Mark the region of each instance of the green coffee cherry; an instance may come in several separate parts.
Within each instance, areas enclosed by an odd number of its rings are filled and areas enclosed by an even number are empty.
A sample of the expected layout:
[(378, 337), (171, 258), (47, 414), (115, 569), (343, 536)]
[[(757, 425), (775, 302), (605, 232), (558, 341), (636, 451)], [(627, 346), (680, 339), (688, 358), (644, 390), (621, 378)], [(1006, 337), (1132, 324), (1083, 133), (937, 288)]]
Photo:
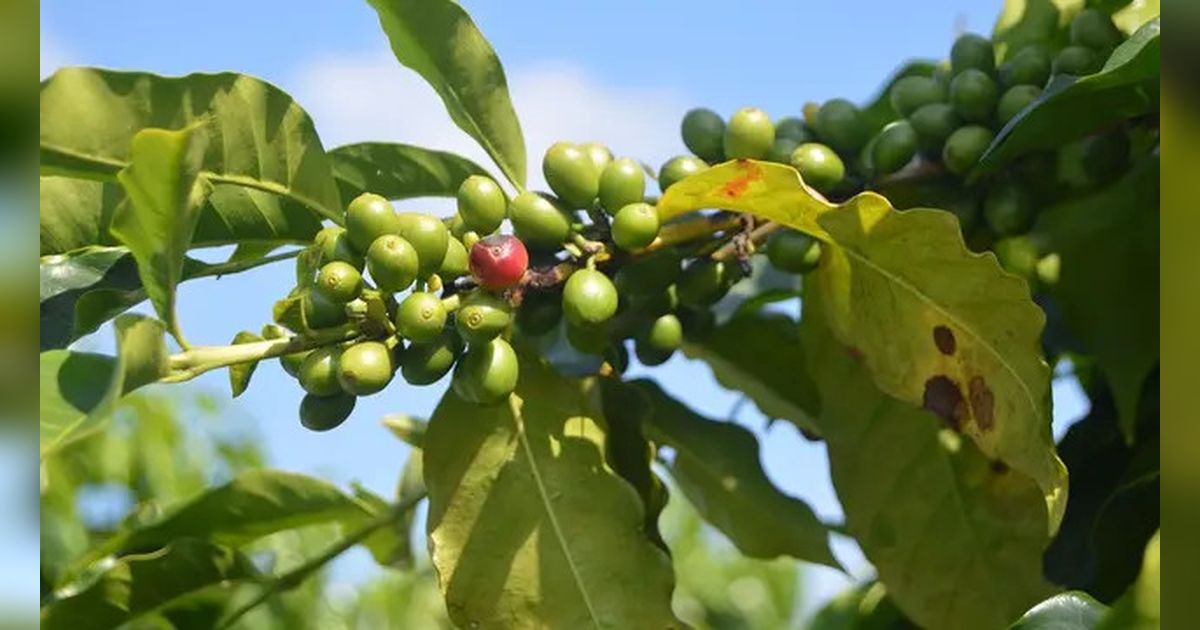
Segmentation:
[(734, 112), (724, 130), (723, 148), (725, 157), (729, 159), (761, 159), (767, 155), (775, 139), (774, 125), (767, 114), (759, 108), (747, 107)]
[(687, 112), (682, 120), (681, 127), (681, 136), (686, 147), (697, 156), (711, 163), (722, 161), (724, 156), (723, 141), (726, 126), (724, 120), (714, 111), (703, 108), (696, 108)]
[(467, 250), (462, 242), (454, 238), (449, 238), (447, 246), (447, 250), (437, 274), (445, 281), (450, 281), (463, 276), (469, 273), (469, 256)]
[(803, 179), (808, 185), (821, 192), (826, 193), (837, 188), (844, 178), (845, 174), (845, 166), (840, 157), (828, 146), (818, 143), (806, 143), (799, 146), (793, 153), (790, 161), (792, 166), (799, 171)]
[(367, 270), (377, 287), (382, 291), (390, 293), (398, 293), (412, 285), (419, 272), (419, 258), (417, 252), (407, 240), (395, 234), (380, 236), (367, 251)]
[(950, 57), (951, 65), (951, 75), (956, 76), (967, 69), (974, 69), (990, 75), (995, 71), (995, 59), (993, 45), (990, 40), (975, 34), (968, 33), (958, 37), (952, 46)]
[(587, 142), (579, 145), (579, 149), (584, 152), (592, 163), (598, 173), (602, 172), (605, 167), (613, 160), (613, 156), (610, 150), (602, 144), (595, 142)]
[(519, 377), (519, 362), (516, 353), (505, 340), (497, 338), (471, 347), (458, 361), (454, 371), (452, 386), (455, 393), (468, 402), (484, 405), (496, 404), (502, 402), (515, 390)]
[(1040, 96), (1041, 89), (1031, 85), (1017, 85), (1007, 90), (1001, 97), (996, 107), (996, 116), (999, 123), (1003, 126)]
[(852, 154), (862, 147), (868, 139), (866, 124), (858, 107), (846, 99), (832, 99), (821, 106), (817, 112), (813, 124), (815, 132), (822, 142), (841, 154)]
[(720, 300), (739, 277), (736, 265), (731, 266), (722, 261), (717, 261), (707, 258), (699, 258), (692, 261), (682, 272), (677, 283), (677, 293), (680, 303), (691, 306), (709, 306)]
[(1018, 236), (1010, 238), (1005, 238), (994, 243), (993, 250), (1002, 268), (1029, 281), (1033, 280), (1036, 275), (1039, 256), (1036, 246), (1028, 236)]
[(452, 330), (446, 329), (432, 341), (407, 347), (400, 356), (400, 372), (405, 381), (413, 385), (429, 385), (439, 380), (448, 373), (464, 349), (463, 342), (457, 333)]
[(345, 422), (355, 407), (356, 400), (354, 396), (344, 393), (339, 393), (328, 396), (318, 396), (311, 394), (305, 395), (301, 402), (299, 414), (301, 423), (306, 429), (319, 432), (327, 431), (335, 428)]
[(307, 291), (304, 296), (302, 306), (306, 322), (310, 328), (317, 329), (330, 328), (344, 323), (347, 319), (344, 305), (332, 302), (321, 293), (316, 291)]
[(791, 140), (798, 144), (815, 140), (804, 121), (797, 117), (784, 117), (775, 122), (776, 140), (783, 139)]
[(983, 123), (990, 120), (994, 111), (998, 97), (998, 91), (995, 82), (985, 73), (976, 69), (966, 69), (956, 75), (951, 82), (949, 90), (949, 99), (955, 110), (963, 119), (969, 122)]
[(345, 262), (361, 272), (365, 264), (365, 259), (362, 253), (356, 250), (350, 241), (345, 229), (339, 226), (330, 226), (320, 230), (314, 238), (314, 244), (321, 254), (321, 262), (326, 263), (334, 261)]
[(1036, 205), (1028, 191), (1021, 185), (1014, 183), (1002, 183), (989, 191), (984, 201), (983, 211), (985, 220), (994, 234), (1001, 237), (1020, 235), (1026, 233), (1032, 228), (1036, 215)]
[(485, 234), (489, 234), (499, 228), (506, 214), (508, 201), (503, 191), (492, 178), (480, 175), (472, 175), (463, 180), (457, 191), (457, 202), (458, 216), (462, 219), (465, 229)]
[(629, 158), (622, 158), (610, 162), (601, 173), (599, 187), (599, 200), (602, 208), (613, 215), (626, 205), (643, 201), (645, 194), (645, 173), (637, 162)]
[(556, 250), (570, 237), (572, 220), (567, 211), (557, 204), (555, 200), (530, 191), (524, 191), (513, 198), (509, 210), (509, 216), (515, 233), (530, 249)]
[(946, 98), (946, 91), (944, 86), (932, 77), (918, 76), (908, 76), (897, 80), (889, 92), (889, 100), (894, 110), (902, 117), (907, 118), (919, 108), (927, 104), (944, 102)]
[(619, 269), (615, 275), (614, 281), (621, 294), (642, 295), (652, 295), (663, 292), (674, 282), (680, 273), (682, 259), (678, 251), (672, 248), (663, 248), (629, 262)]
[(947, 170), (957, 175), (964, 176), (977, 164), (994, 138), (994, 134), (989, 129), (974, 125), (969, 125), (957, 129), (946, 141), (942, 154), (942, 161)]
[(628, 251), (633, 251), (644, 248), (654, 241), (658, 234), (660, 226), (658, 215), (654, 206), (641, 202), (628, 204), (620, 209), (613, 218), (611, 226), (612, 241), (619, 247)]
[(563, 292), (563, 312), (569, 322), (578, 326), (595, 326), (608, 321), (616, 313), (618, 305), (618, 293), (612, 282), (602, 273), (593, 269), (580, 269), (571, 274), (564, 285)]
[(417, 253), (418, 261), (418, 277), (423, 279), (437, 272), (445, 256), (450, 238), (449, 231), (441, 220), (429, 214), (407, 212), (399, 214), (399, 235), (407, 241)]
[(709, 165), (698, 158), (691, 156), (677, 156), (669, 160), (660, 168), (658, 180), (660, 191), (665, 192), (673, 184), (689, 176), (707, 169)]
[(1063, 74), (1081, 76), (1091, 74), (1099, 70), (1103, 64), (1103, 58), (1092, 49), (1080, 46), (1068, 46), (1059, 51), (1053, 62), (1053, 74)]
[(338, 366), (338, 357), (341, 351), (337, 348), (328, 346), (317, 348), (311, 351), (300, 366), (298, 377), (301, 387), (307, 392), (316, 396), (331, 396), (344, 392), (337, 378)]
[(817, 242), (811, 237), (806, 234), (793, 230), (783, 229), (775, 232), (768, 239), (766, 246), (767, 257), (772, 266), (781, 271), (792, 273), (806, 273), (818, 267), (821, 250)]
[(380, 236), (399, 233), (399, 219), (394, 209), (388, 200), (382, 196), (370, 193), (363, 193), (350, 202), (345, 215), (347, 237), (359, 252), (366, 252), (373, 242)]
[(1003, 84), (1010, 87), (1020, 85), (1029, 85), (1041, 88), (1046, 84), (1050, 76), (1052, 59), (1042, 47), (1034, 45), (1023, 48), (1015, 53), (1011, 59), (1000, 67), (1000, 76)]
[(766, 157), (767, 160), (778, 163), (785, 164), (790, 164), (791, 155), (800, 144), (795, 139), (777, 137)]
[(911, 124), (907, 121), (896, 121), (885, 126), (874, 140), (872, 144), (872, 162), (875, 172), (879, 174), (889, 174), (899, 170), (911, 161), (915, 155), (918, 147), (917, 135)]
[(660, 365), (668, 361), (675, 352), (672, 350), (665, 350), (653, 347), (641, 339), (635, 339), (635, 354), (639, 362), (648, 367), (652, 367)]
[(1128, 136), (1122, 129), (1090, 136), (1081, 141), (1081, 167), (1088, 180), (1095, 184), (1107, 183), (1125, 169), (1129, 161), (1130, 143)]
[(915, 111), (909, 119), (911, 126), (916, 134), (919, 148), (926, 153), (940, 154), (947, 138), (963, 124), (951, 105), (943, 103), (936, 103), (923, 106)]
[(401, 336), (415, 343), (423, 343), (432, 341), (440, 335), (445, 326), (447, 318), (447, 312), (440, 298), (428, 292), (413, 292), (402, 301), (396, 310), (395, 325)]
[(363, 279), (358, 270), (351, 264), (339, 261), (334, 261), (324, 264), (318, 274), (315, 289), (331, 302), (338, 304), (344, 304), (353, 300), (361, 294), (363, 287)]
[(600, 172), (591, 158), (575, 144), (564, 142), (554, 143), (546, 152), (543, 161), (543, 174), (551, 189), (569, 208), (589, 208), (596, 199), (598, 193)]
[(610, 347), (608, 327), (604, 325), (579, 325), (568, 322), (565, 327), (567, 340), (570, 346), (583, 354), (601, 355)]
[(682, 326), (677, 316), (673, 314), (665, 314), (658, 317), (652, 322), (641, 337), (639, 342), (658, 350), (672, 351), (677, 349), (682, 345), (683, 337)]
[(1092, 8), (1081, 10), (1072, 20), (1070, 26), (1070, 41), (1072, 45), (1082, 46), (1099, 51), (1109, 51), (1121, 43), (1123, 38), (1121, 33), (1109, 15), (1102, 11)]
[(366, 341), (354, 344), (344, 349), (337, 360), (337, 380), (344, 391), (360, 397), (381, 392), (390, 382), (396, 370), (391, 350), (383, 343), (376, 341)]
[(477, 291), (465, 298), (459, 309), (455, 312), (455, 325), (457, 330), (468, 343), (475, 344), (485, 343), (501, 334), (511, 323), (511, 307), (505, 300), (483, 291)]
[(555, 294), (540, 292), (526, 292), (515, 317), (517, 327), (525, 334), (531, 336), (539, 336), (547, 333), (553, 329), (561, 319), (562, 312), (561, 303), (561, 296)]

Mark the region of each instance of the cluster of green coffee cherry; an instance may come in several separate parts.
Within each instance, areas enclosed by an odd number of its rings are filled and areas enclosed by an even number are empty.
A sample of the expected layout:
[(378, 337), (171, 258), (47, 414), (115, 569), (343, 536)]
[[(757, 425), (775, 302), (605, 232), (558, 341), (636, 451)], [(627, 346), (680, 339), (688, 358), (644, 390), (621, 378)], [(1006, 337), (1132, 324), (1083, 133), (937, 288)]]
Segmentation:
[[(685, 335), (712, 327), (711, 307), (742, 275), (745, 261), (712, 259), (713, 245), (747, 233), (737, 219), (694, 218), (699, 230), (684, 230), (682, 239), (661, 239), (659, 215), (647, 192), (647, 172), (632, 158), (615, 159), (604, 145), (559, 142), (544, 155), (543, 174), (553, 193), (520, 191), (511, 199), (493, 179), (478, 174), (464, 179), (457, 193), (457, 214), (446, 221), (425, 213), (398, 212), (385, 197), (368, 193), (355, 198), (346, 208), (344, 226), (325, 227), (298, 261), (298, 283), (284, 303), (299, 304), (300, 324), (278, 314), (263, 336), (290, 337), (285, 321), (298, 333), (347, 332), (327, 345), (279, 357), (286, 371), (296, 377), (306, 393), (299, 412), (303, 426), (324, 431), (340, 425), (352, 412), (357, 397), (383, 392), (398, 374), (408, 384), (428, 386), (452, 372), (451, 388), (465, 400), (482, 405), (501, 404), (515, 388), (519, 373), (517, 354), (510, 342), (514, 334), (534, 339), (559, 331), (574, 351), (603, 358), (600, 366), (623, 371), (630, 360), (624, 342), (632, 338), (636, 356), (645, 366), (663, 364), (681, 345)], [(798, 234), (796, 239), (780, 239), (772, 258), (783, 268), (804, 272), (816, 265), (810, 240)], [(663, 189), (697, 169), (685, 157), (663, 168), (659, 183)], [(507, 219), (512, 235), (500, 230)]]
[[(865, 189), (883, 189), (903, 173), (934, 172), (953, 179), (953, 187), (963, 190), (966, 180), (1002, 127), (1035, 101), (1053, 78), (1060, 75), (1083, 75), (1098, 71), (1124, 36), (1105, 12), (1085, 8), (1069, 24), (1069, 45), (1052, 55), (1048, 43), (1032, 43), (1008, 52), (1007, 59), (997, 67), (994, 42), (976, 34), (963, 34), (954, 42), (948, 59), (929, 76), (907, 76), (894, 82), (887, 97), (898, 117), (871, 136), (866, 113), (842, 97), (804, 107), (802, 117), (785, 117), (774, 122), (759, 108), (738, 109), (727, 121), (709, 109), (692, 109), (680, 124), (683, 142), (696, 157), (678, 157), (664, 165), (661, 176), (670, 179), (725, 160), (743, 158), (767, 160), (794, 166), (811, 189), (839, 200)], [(970, 244), (978, 249), (996, 248), (1002, 260), (1026, 273), (1032, 245), (1016, 238), (1028, 232), (1036, 220), (1038, 189), (1055, 180), (1056, 156), (1043, 153), (1024, 160), (1011, 171), (967, 187), (968, 195), (953, 199), (939, 197), (907, 201), (949, 209), (957, 215)], [(1084, 173), (1096, 182), (1110, 178), (1124, 167), (1130, 143), (1123, 130), (1114, 129), (1087, 138), (1079, 149)]]

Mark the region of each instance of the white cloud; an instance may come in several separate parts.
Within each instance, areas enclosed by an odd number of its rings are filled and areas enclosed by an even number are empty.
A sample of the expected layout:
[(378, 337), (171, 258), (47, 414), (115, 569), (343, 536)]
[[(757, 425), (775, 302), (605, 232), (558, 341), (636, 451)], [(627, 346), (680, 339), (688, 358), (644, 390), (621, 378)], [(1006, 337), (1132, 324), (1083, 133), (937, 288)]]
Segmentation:
[[(530, 186), (545, 188), (539, 167), (544, 149), (557, 140), (605, 142), (618, 155), (626, 155), (657, 165), (684, 149), (678, 137), (679, 120), (688, 105), (682, 95), (670, 90), (629, 88), (601, 84), (576, 65), (564, 63), (546, 63), (508, 69), (510, 91), (526, 138)], [(481, 149), (451, 122), (437, 94), (415, 73), (399, 65), (389, 54), (328, 58), (305, 67), (298, 77), (293, 94), (312, 114), (326, 146), (369, 140), (397, 141), (461, 153), (498, 173)]]

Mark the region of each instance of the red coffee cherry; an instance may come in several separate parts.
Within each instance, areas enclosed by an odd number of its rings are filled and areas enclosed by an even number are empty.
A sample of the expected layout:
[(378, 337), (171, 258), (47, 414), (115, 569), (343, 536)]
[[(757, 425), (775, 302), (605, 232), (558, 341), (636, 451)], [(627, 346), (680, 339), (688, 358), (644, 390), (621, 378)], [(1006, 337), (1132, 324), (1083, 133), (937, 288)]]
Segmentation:
[(493, 235), (480, 240), (471, 247), (469, 264), (472, 275), (483, 288), (490, 290), (502, 290), (513, 286), (521, 280), (528, 266), (528, 252), (520, 239), (510, 235)]

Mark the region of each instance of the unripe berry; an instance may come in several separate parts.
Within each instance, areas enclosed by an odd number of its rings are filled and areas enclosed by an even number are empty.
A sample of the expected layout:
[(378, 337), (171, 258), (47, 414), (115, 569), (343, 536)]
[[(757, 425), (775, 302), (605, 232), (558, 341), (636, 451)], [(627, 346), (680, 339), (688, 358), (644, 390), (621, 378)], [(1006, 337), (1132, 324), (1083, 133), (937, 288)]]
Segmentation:
[(383, 390), (390, 382), (394, 374), (395, 368), (391, 350), (383, 343), (376, 341), (366, 341), (351, 345), (342, 352), (337, 360), (337, 379), (342, 389), (349, 393), (360, 396), (370, 395)]
[(483, 291), (476, 291), (465, 299), (460, 307), (455, 313), (455, 327), (465, 340), (472, 344), (484, 343), (498, 337), (511, 323), (511, 306), (504, 300)]
[(709, 162), (717, 162), (722, 161), (724, 153), (723, 144), (723, 137), (726, 127), (725, 123), (718, 113), (704, 108), (697, 108), (687, 112), (682, 120), (681, 127), (681, 136), (686, 147), (695, 155)]
[(723, 149), (725, 157), (729, 159), (761, 159), (767, 155), (775, 139), (775, 131), (774, 126), (768, 115), (761, 108), (747, 107), (735, 112), (724, 129)]
[(643, 201), (645, 194), (645, 173), (637, 162), (629, 158), (621, 158), (609, 163), (601, 173), (599, 187), (599, 200), (602, 207), (610, 214), (614, 214), (629, 204)]
[(658, 182), (661, 191), (665, 193), (670, 186), (687, 177), (707, 169), (709, 165), (702, 160), (692, 156), (677, 156), (669, 160), (660, 168)]
[(447, 312), (440, 298), (428, 292), (413, 292), (402, 301), (397, 310), (395, 321), (397, 329), (403, 337), (415, 343), (425, 343), (436, 339), (444, 329), (447, 318)]
[(519, 376), (519, 360), (513, 348), (504, 339), (492, 339), (491, 341), (472, 346), (459, 360), (454, 372), (452, 387), (455, 393), (469, 402), (484, 405), (497, 404), (504, 400), (515, 390)]
[(824, 194), (836, 188), (841, 182), (845, 175), (845, 166), (840, 157), (828, 146), (818, 143), (805, 143), (795, 149), (791, 157), (791, 165), (799, 171), (805, 183)]
[(614, 243), (622, 249), (632, 251), (646, 247), (656, 238), (660, 227), (660, 223), (656, 209), (651, 205), (640, 202), (625, 205), (616, 213), (611, 225), (611, 232)]
[(568, 142), (557, 142), (546, 151), (543, 162), (543, 173), (547, 182), (556, 195), (571, 208), (588, 208), (598, 195), (600, 171), (590, 157), (576, 145)]
[(389, 201), (382, 196), (370, 193), (363, 193), (351, 201), (346, 211), (346, 232), (350, 241), (359, 252), (365, 252), (377, 238), (386, 234), (398, 234), (400, 229), (399, 218)]
[(450, 233), (445, 224), (438, 218), (428, 214), (412, 212), (398, 214), (399, 228), (399, 235), (411, 244), (418, 256), (418, 277), (423, 279), (437, 272), (446, 254)]
[(529, 260), (528, 253), (520, 239), (510, 235), (495, 235), (480, 240), (473, 245), (470, 252), (469, 266), (472, 275), (481, 287), (490, 290), (502, 290), (516, 285), (524, 275), (527, 269)]
[(615, 286), (602, 272), (592, 269), (581, 269), (571, 274), (564, 286), (563, 295), (563, 312), (569, 322), (578, 326), (595, 326), (608, 321), (616, 313), (618, 305), (618, 295)]
[(497, 230), (505, 217), (508, 201), (502, 189), (490, 177), (479, 175), (471, 175), (464, 180), (457, 191), (457, 204), (458, 214), (463, 220), (465, 229), (487, 234)]
[(331, 261), (322, 266), (317, 279), (316, 290), (332, 302), (339, 304), (344, 304), (358, 297), (363, 288), (363, 281), (360, 273), (355, 267), (348, 263), (340, 261)]
[(571, 231), (572, 216), (552, 198), (530, 191), (525, 191), (514, 197), (510, 204), (509, 215), (515, 234), (529, 247), (536, 249), (557, 249), (569, 238)]
[(318, 396), (308, 393), (302, 400), (299, 413), (302, 426), (312, 431), (322, 432), (330, 430), (339, 426), (348, 418), (356, 403), (356, 397), (345, 393), (338, 393), (328, 396)]
[(976, 34), (968, 33), (960, 36), (952, 46), (950, 57), (952, 75), (957, 75), (961, 72), (968, 69), (975, 69), (990, 75), (995, 69), (995, 59), (993, 45), (991, 41)]

